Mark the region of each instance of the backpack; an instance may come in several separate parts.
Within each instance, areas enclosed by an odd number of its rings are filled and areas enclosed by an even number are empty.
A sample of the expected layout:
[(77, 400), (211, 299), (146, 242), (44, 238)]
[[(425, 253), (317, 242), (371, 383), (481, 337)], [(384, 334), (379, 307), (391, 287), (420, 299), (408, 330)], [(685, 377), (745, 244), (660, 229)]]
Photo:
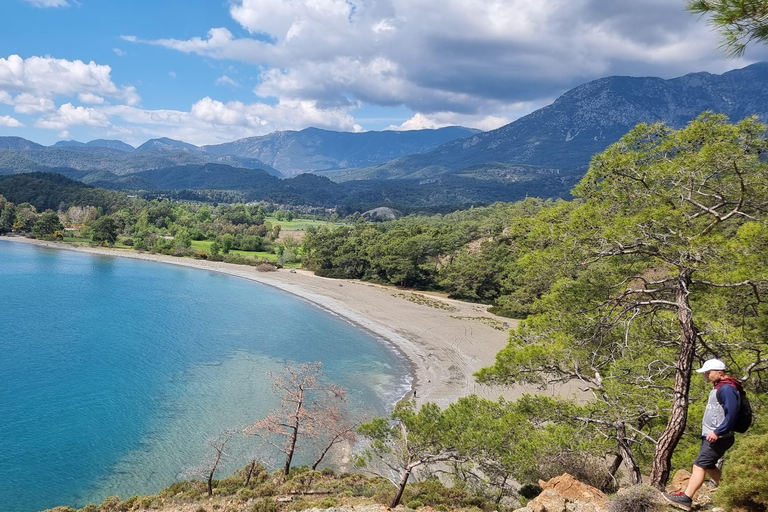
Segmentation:
[[(744, 433), (751, 427), (753, 420), (753, 413), (751, 405), (745, 393), (738, 393), (739, 399), (739, 405), (736, 422), (733, 431), (739, 433)], [(717, 399), (722, 405), (722, 400), (720, 396), (720, 392), (718, 389), (717, 395)]]

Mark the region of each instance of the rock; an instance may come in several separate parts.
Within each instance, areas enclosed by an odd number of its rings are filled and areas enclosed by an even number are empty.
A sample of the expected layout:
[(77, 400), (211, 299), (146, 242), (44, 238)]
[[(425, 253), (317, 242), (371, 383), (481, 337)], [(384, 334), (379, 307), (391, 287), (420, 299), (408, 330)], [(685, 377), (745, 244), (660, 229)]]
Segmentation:
[(671, 483), (668, 487), (668, 492), (673, 493), (682, 492), (686, 490), (689, 481), (691, 476), (691, 473), (683, 469), (677, 471), (674, 475)]
[(593, 487), (579, 481), (569, 474), (565, 473), (546, 482), (539, 480), (539, 485), (545, 490), (553, 490), (570, 502), (576, 502), (583, 505), (594, 505), (596, 510), (605, 508), (608, 503), (607, 496), (599, 490)]
[(567, 473), (547, 481), (538, 481), (544, 492), (530, 501), (526, 507), (515, 512), (603, 512), (607, 507), (608, 501), (606, 495), (597, 489), (581, 482)]
[(529, 502), (527, 506), (532, 512), (567, 512), (566, 505), (567, 500), (555, 490), (544, 490), (541, 494)]

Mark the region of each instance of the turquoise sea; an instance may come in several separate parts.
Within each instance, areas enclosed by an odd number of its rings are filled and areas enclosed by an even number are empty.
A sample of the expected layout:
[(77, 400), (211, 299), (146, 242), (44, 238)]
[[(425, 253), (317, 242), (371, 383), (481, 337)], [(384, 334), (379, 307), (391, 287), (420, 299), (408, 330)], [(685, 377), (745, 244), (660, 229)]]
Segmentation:
[[(42, 248), (0, 240), (0, 489), (0, 509), (4, 512), (30, 512), (59, 505), (78, 507), (103, 501), (107, 497), (152, 494), (185, 475), (206, 458), (206, 441), (227, 429), (238, 429), (257, 420), (277, 404), (266, 373), (279, 371), (288, 362), (322, 361), (325, 378), (347, 388), (351, 413), (383, 414), (409, 388), (408, 363), (385, 343), (340, 318), (292, 295), (249, 281), (211, 272), (165, 264)], [(232, 457), (221, 475), (243, 466), (248, 455), (260, 455), (278, 467), (281, 459), (260, 449), (253, 438), (238, 438), (229, 451)]]

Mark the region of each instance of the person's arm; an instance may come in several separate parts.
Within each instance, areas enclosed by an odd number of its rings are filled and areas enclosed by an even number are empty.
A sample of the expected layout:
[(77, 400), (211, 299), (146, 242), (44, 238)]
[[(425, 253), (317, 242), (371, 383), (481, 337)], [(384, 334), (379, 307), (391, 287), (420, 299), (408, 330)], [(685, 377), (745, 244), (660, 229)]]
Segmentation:
[(739, 393), (737, 389), (730, 385), (723, 385), (718, 391), (719, 399), (722, 405), (725, 415), (725, 419), (713, 432), (719, 437), (733, 431), (737, 421), (739, 406)]

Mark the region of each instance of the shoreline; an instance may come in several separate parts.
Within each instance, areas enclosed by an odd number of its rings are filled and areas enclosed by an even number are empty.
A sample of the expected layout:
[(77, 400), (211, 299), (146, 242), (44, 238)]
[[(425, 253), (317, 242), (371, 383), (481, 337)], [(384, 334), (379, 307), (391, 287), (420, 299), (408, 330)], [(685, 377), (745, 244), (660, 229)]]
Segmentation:
[(400, 353), (410, 365), (411, 389), (403, 398), (415, 398), (417, 403), (434, 402), (443, 407), (463, 396), (474, 394), (488, 399), (515, 398), (525, 393), (542, 391), (528, 386), (500, 387), (483, 385), (476, 382), (472, 373), (494, 363), (496, 353), (506, 345), (508, 331), (498, 329), (506, 322), (511, 329), (517, 322), (487, 313), (486, 306), (449, 299), (422, 292), (414, 292), (356, 280), (347, 280), (319, 277), (308, 271), (280, 269), (274, 272), (260, 272), (248, 266), (147, 253), (131, 250), (78, 246), (63, 242), (50, 242), (18, 237), (0, 237), (0, 240), (103, 256), (121, 257), (211, 271), (245, 279), (290, 293), (350, 322)]

